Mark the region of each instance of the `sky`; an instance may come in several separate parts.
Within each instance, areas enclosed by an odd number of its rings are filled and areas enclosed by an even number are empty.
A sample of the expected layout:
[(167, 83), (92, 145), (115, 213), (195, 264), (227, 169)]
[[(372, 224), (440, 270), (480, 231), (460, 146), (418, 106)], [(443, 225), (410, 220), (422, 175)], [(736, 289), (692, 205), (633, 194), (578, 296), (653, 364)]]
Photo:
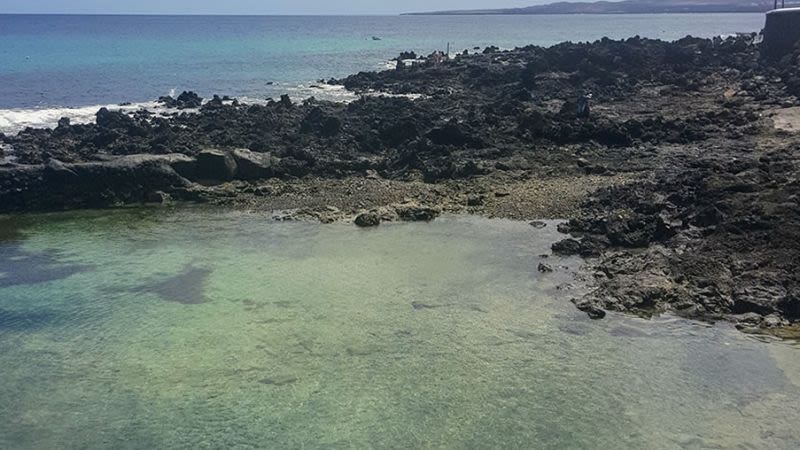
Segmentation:
[(396, 14), (404, 12), (463, 9), (519, 7), (551, 2), (547, 0), (358, 0), (0, 0), (0, 13), (35, 13), (114, 14)]

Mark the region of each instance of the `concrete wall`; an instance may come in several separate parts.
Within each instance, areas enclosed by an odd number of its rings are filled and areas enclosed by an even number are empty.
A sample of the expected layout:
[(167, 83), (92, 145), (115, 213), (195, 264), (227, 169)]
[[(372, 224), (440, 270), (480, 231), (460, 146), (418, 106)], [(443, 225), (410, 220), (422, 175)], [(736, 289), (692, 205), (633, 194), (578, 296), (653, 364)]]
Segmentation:
[(765, 54), (770, 57), (779, 58), (790, 52), (800, 40), (800, 8), (787, 8), (768, 12), (766, 16), (766, 22), (764, 30), (764, 38), (763, 45)]

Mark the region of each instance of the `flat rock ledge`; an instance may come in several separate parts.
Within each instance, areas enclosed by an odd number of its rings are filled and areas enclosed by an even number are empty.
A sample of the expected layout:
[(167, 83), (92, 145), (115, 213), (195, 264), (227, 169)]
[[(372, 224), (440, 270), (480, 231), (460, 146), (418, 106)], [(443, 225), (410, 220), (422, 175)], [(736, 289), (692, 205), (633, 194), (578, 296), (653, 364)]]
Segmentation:
[(63, 163), (53, 158), (44, 164), (23, 165), (9, 164), (0, 167), (0, 213), (57, 210), (84, 208), (97, 208), (149, 202), (161, 202), (168, 196), (186, 200), (193, 200), (197, 198), (192, 189), (193, 183), (181, 175), (195, 164), (195, 159), (181, 154), (163, 155), (137, 155), (109, 157), (104, 160), (78, 163)]
[(206, 149), (194, 157), (176, 153), (163, 155), (143, 154), (117, 156), (100, 154), (94, 156), (94, 160), (89, 162), (65, 163), (53, 158), (42, 164), (19, 164), (7, 163), (0, 166), (0, 213), (77, 209), (82, 208), (101, 208), (134, 204), (161, 203), (170, 199), (189, 201), (203, 201), (209, 192), (208, 187), (235, 180), (250, 181), (282, 176), (280, 161), (267, 153), (256, 153), (243, 149), (226, 150)]

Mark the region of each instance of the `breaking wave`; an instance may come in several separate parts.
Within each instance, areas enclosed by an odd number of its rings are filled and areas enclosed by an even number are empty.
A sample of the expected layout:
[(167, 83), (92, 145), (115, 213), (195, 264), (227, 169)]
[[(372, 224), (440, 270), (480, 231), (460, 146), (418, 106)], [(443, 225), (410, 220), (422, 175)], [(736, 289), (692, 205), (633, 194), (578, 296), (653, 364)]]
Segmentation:
[(99, 109), (105, 107), (111, 110), (131, 112), (141, 109), (153, 110), (160, 106), (155, 102), (144, 102), (121, 105), (96, 105), (73, 108), (14, 109), (0, 109), (0, 132), (7, 134), (14, 134), (28, 127), (37, 128), (51, 128), (56, 126), (59, 120), (63, 117), (69, 118), (72, 124), (82, 124), (94, 122), (95, 116)]

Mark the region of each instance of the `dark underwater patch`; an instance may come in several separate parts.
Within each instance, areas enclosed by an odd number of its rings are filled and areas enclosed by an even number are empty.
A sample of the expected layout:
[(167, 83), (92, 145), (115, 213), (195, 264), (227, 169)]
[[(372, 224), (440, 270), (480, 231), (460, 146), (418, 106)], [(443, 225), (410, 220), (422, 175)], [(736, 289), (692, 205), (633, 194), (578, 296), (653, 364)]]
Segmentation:
[(91, 270), (92, 266), (64, 263), (59, 262), (54, 253), (40, 252), (34, 253), (23, 251), (15, 246), (7, 246), (0, 243), (0, 288), (18, 285), (31, 285), (64, 279), (75, 274)]
[(11, 242), (13, 243), (22, 241), (23, 235), (21, 232), (21, 226), (18, 220), (8, 217), (0, 218), (0, 246), (4, 243)]
[(275, 386), (283, 386), (292, 384), (298, 381), (297, 377), (289, 376), (279, 376), (277, 377), (266, 378), (259, 380), (259, 383), (266, 385)]
[(47, 310), (41, 311), (19, 311), (0, 309), (0, 330), (9, 330), (16, 331), (35, 330), (43, 328), (56, 322), (60, 318), (57, 314)]
[(155, 294), (165, 301), (174, 302), (189, 305), (201, 304), (207, 301), (204, 287), (205, 283), (212, 272), (211, 269), (188, 266), (184, 271), (174, 276), (142, 286), (132, 290), (137, 293), (146, 293)]

